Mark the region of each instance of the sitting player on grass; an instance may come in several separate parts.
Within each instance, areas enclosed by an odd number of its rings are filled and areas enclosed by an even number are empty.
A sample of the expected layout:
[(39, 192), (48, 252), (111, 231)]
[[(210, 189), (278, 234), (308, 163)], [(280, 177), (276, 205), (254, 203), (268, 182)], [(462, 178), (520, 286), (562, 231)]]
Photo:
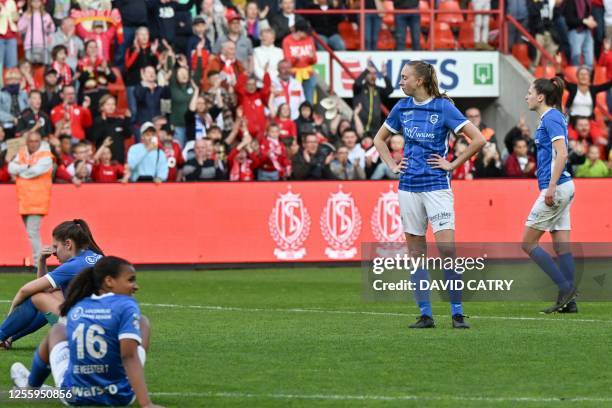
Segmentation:
[(115, 406), (126, 406), (137, 400), (141, 407), (153, 408), (158, 407), (151, 402), (145, 381), (143, 368), (150, 337), (150, 328), (148, 319), (141, 315), (138, 305), (132, 296), (138, 289), (134, 267), (127, 261), (117, 257), (107, 256), (100, 259), (95, 266), (83, 270), (70, 284), (60, 311), (62, 317), (43, 340), (33, 361), (31, 374), (21, 363), (14, 363), (11, 369), (11, 376), (16, 386), (39, 388), (51, 372), (57, 387), (69, 394), (61, 401), (72, 406), (92, 405)]
[[(71, 280), (87, 267), (93, 266), (103, 253), (96, 243), (86, 222), (80, 219), (62, 222), (52, 231), (53, 245), (42, 249), (38, 263), (37, 279), (29, 282), (20, 288), (13, 300), (7, 317), (0, 327), (0, 348), (9, 349), (14, 341), (36, 331), (46, 324), (48, 319), (52, 325), (56, 321), (59, 314), (59, 307), (63, 303), (65, 292)], [(55, 255), (61, 264), (58, 268), (47, 274), (47, 260), (51, 255)]]

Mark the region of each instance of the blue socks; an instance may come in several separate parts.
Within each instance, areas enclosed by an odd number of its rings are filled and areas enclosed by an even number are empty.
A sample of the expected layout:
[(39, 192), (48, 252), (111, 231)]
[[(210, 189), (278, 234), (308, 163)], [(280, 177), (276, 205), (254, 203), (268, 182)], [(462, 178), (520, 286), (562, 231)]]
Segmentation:
[(575, 265), (573, 257), (570, 251), (557, 257), (560, 269), (565, 279), (570, 286), (574, 286), (575, 276)]
[(529, 255), (532, 260), (550, 277), (560, 290), (564, 292), (570, 289), (571, 285), (559, 269), (554, 261), (550, 255), (539, 246), (538, 246), (533, 249)]
[(429, 275), (427, 270), (421, 268), (416, 270), (414, 274), (411, 275), (411, 280), (416, 286), (414, 291), (415, 299), (420, 311), (420, 315), (425, 315), (431, 317), (433, 316), (432, 312), (430, 299), (429, 294), (429, 290), (420, 290), (420, 281), (429, 281)]
[[(420, 311), (420, 314), (432, 317), (433, 315), (431, 306), (429, 290), (420, 290), (420, 281), (429, 281), (429, 275), (427, 270), (421, 268), (416, 270), (414, 274), (411, 275), (411, 280), (416, 286), (414, 291), (415, 299)], [(451, 315), (459, 314), (463, 315), (462, 300), (462, 291), (458, 290), (449, 290), (449, 299), (451, 307)], [(462, 280), (462, 276), (456, 273), (452, 270), (445, 270), (445, 281), (458, 281)]]
[(26, 328), (11, 336), (13, 342), (34, 332), (45, 326), (48, 322), (45, 314), (39, 311), (34, 320)]
[(4, 321), (0, 327), (0, 341), (3, 341), (22, 331), (27, 328), (36, 317), (39, 312), (33, 304), (31, 298), (29, 298), (16, 307), (13, 311)]
[[(451, 307), (451, 315), (459, 314), (463, 315), (462, 300), (462, 291), (460, 290), (449, 289), (449, 299)], [(462, 281), (462, 275), (458, 274), (452, 270), (445, 270), (445, 279), (448, 283), (450, 281)], [(457, 283), (453, 282), (453, 286)]]
[(38, 347), (34, 354), (31, 370), (30, 374), (28, 378), (28, 386), (35, 388), (40, 388), (44, 382), (51, 372), (49, 365), (44, 362), (41, 358), (39, 354)]

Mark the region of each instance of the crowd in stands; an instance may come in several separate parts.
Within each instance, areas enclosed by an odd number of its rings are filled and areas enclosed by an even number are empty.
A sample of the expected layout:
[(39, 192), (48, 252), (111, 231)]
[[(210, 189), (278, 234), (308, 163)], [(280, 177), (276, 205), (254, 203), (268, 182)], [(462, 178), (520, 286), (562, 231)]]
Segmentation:
[[(39, 149), (47, 149), (54, 156), (53, 178), (56, 183), (129, 182), (292, 180), (336, 179), (341, 180), (398, 179), (379, 158), (372, 139), (384, 119), (380, 104), (391, 106), (393, 85), (371, 62), (353, 84), (352, 114), (346, 117), (336, 97), (316, 98), (317, 75), (314, 69), (317, 58), (313, 28), (332, 49), (345, 50), (348, 40), (340, 31), (343, 24), (353, 26), (352, 17), (336, 14), (298, 16), (294, 0), (266, 0), (231, 3), (227, 0), (79, 0), (0, 0), (0, 64), (3, 70), (0, 99), (0, 183), (14, 180), (8, 165), (19, 158), (17, 141), (34, 132), (43, 140)], [(569, 81), (566, 108), (571, 118), (572, 169), (577, 177), (609, 176), (611, 165), (607, 135), (593, 115), (598, 94), (609, 92), (611, 82), (591, 84), (592, 70), (578, 69), (576, 83)], [(469, 108), (465, 116), (480, 128), (489, 142), (475, 160), (454, 171), (455, 179), (494, 177), (534, 177), (535, 167), (533, 138), (523, 119), (504, 139), (501, 153), (494, 130), (484, 126), (478, 108)], [(398, 49), (409, 43), (418, 50), (422, 43), (421, 15), (417, 14), (395, 15)], [(366, 20), (366, 42), (374, 49), (380, 33), (381, 15), (371, 13)], [(327, 10), (352, 7), (341, 0), (298, 2), (298, 8)], [(479, 28), (475, 41), (479, 49), (489, 49), (488, 17), (481, 16), (472, 22)], [(393, 157), (399, 161), (403, 155), (403, 137), (391, 137), (389, 144)], [(451, 157), (469, 144), (462, 135), (453, 135)], [(395, 9), (419, 8), (418, 0), (395, 0)], [(601, 61), (612, 63), (609, 41), (602, 41)], [(490, 0), (473, 1), (473, 9), (490, 9)], [(380, 2), (366, 0), (367, 8), (384, 9)], [(516, 7), (520, 3), (510, 1), (508, 8)], [(411, 41), (405, 38), (407, 29), (411, 32)]]

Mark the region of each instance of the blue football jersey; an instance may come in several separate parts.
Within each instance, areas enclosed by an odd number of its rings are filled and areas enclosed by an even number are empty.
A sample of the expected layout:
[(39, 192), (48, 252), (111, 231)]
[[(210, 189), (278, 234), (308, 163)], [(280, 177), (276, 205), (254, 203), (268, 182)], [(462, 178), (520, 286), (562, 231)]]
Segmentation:
[[(540, 190), (546, 189), (549, 185), (556, 153), (553, 147), (553, 142), (559, 139), (563, 139), (567, 148), (568, 144), (568, 136), (567, 123), (563, 114), (557, 109), (551, 108), (542, 115), (540, 123), (536, 131), (535, 140), (537, 152), (537, 169), (536, 174), (538, 181), (538, 186)], [(557, 184), (560, 185), (571, 180), (571, 175), (565, 168), (566, 164)]]
[(450, 100), (443, 98), (433, 98), (421, 103), (414, 101), (413, 97), (408, 97), (399, 101), (392, 109), (383, 125), (394, 134), (402, 134), (405, 140), (404, 155), (407, 159), (407, 168), (400, 178), (399, 189), (410, 192), (426, 192), (450, 188), (450, 180), (451, 174), (441, 169), (433, 169), (426, 161), (433, 154), (437, 154), (445, 158), (448, 153), (448, 145), (451, 132), (457, 133), (469, 122)]
[(61, 265), (51, 272), (45, 275), (49, 281), (53, 288), (60, 288), (65, 296), (68, 286), (72, 279), (85, 269), (94, 266), (102, 256), (88, 249), (81, 252)]
[(93, 295), (80, 301), (71, 308), (67, 316), (66, 331), (70, 352), (70, 362), (61, 387), (71, 391), (73, 398), (67, 401), (72, 405), (93, 405), (122, 406), (130, 403), (135, 395), (130, 385), (121, 358), (120, 339), (132, 339), (141, 344), (140, 319), (140, 311), (136, 300), (129, 296), (108, 293), (100, 296)]

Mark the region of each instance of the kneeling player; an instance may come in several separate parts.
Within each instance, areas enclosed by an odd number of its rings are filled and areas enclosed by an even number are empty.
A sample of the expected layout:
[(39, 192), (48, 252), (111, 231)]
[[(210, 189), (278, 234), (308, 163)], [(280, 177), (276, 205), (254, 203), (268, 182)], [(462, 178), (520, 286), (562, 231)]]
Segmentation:
[(146, 386), (143, 367), (150, 336), (149, 322), (141, 315), (137, 302), (130, 296), (138, 290), (134, 267), (129, 262), (116, 257), (108, 256), (100, 259), (94, 267), (86, 269), (73, 280), (68, 289), (66, 300), (60, 310), (62, 318), (51, 330), (40, 346), (32, 364), (32, 374), (20, 363), (15, 363), (11, 368), (11, 376), (18, 387), (40, 387), (51, 371), (56, 385), (71, 395), (63, 401), (70, 405), (90, 405), (123, 406), (128, 405), (136, 399), (141, 407), (157, 407), (151, 402)]

